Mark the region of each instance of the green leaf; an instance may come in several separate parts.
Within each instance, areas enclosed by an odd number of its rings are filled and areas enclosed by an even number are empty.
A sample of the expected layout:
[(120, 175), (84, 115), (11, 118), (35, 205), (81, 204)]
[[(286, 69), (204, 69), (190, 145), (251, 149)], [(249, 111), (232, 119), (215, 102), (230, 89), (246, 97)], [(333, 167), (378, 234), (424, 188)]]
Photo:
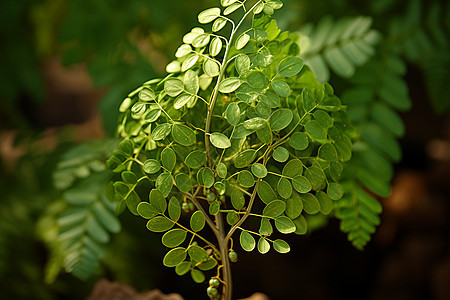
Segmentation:
[(221, 81), (218, 88), (220, 93), (230, 93), (236, 90), (242, 83), (242, 82), (239, 78), (235, 77), (230, 77)]
[(327, 193), (330, 198), (334, 200), (338, 200), (343, 196), (344, 192), (342, 186), (337, 183), (332, 182), (328, 184)]
[(220, 201), (216, 200), (212, 202), (209, 207), (209, 213), (212, 215), (217, 215), (219, 213), (220, 209), (220, 205), (221, 205)]
[(191, 68), (195, 65), (199, 58), (199, 55), (195, 53), (194, 53), (190, 55), (189, 55), (183, 62), (181, 66), (181, 71), (184, 72)]
[(185, 125), (179, 124), (174, 124), (172, 127), (172, 136), (175, 141), (180, 144), (184, 146), (190, 146), (194, 144), (196, 140), (196, 136), (194, 131), (192, 129)]
[(225, 113), (225, 117), (230, 125), (231, 125), (235, 126), (239, 124), (240, 118), (240, 110), (239, 105), (235, 102), (233, 102), (228, 105), (226, 110)]
[(303, 171), (303, 162), (298, 159), (292, 159), (285, 165), (282, 171), (282, 175), (291, 178), (293, 178), (298, 175), (301, 175)]
[(322, 110), (318, 110), (313, 113), (314, 118), (318, 121), (322, 128), (329, 128), (333, 126), (333, 120), (328, 113)]
[(250, 39), (250, 36), (248, 34), (244, 33), (242, 33), (236, 40), (235, 44), (235, 48), (239, 50), (240, 49), (244, 48), (247, 44)]
[(275, 226), (280, 233), (287, 234), (294, 232), (295, 232), (296, 228), (296, 227), (292, 220), (285, 216), (281, 216), (276, 219), (275, 220)]
[[(177, 50), (175, 54), (176, 57), (179, 58), (183, 57), (187, 55), (192, 52), (192, 47), (188, 44), (182, 44)], [(167, 92), (166, 86), (165, 88), (166, 92)], [(170, 80), (169, 78), (168, 80)]]
[(186, 259), (187, 255), (186, 249), (182, 247), (178, 247), (169, 251), (164, 257), (163, 262), (164, 265), (168, 267), (174, 267), (178, 265), (184, 261)]
[(137, 211), (139, 215), (146, 219), (150, 219), (154, 217), (160, 213), (150, 204), (146, 202), (140, 202), (138, 206), (137, 207)]
[(204, 282), (206, 278), (203, 272), (199, 270), (195, 269), (192, 269), (191, 272), (191, 276), (194, 282), (199, 283), (200, 283)]
[(188, 232), (182, 229), (172, 229), (164, 234), (162, 238), (162, 244), (167, 247), (169, 248), (173, 248), (178, 246), (183, 243), (186, 238)]
[(221, 18), (219, 18), (215, 20), (212, 26), (212, 30), (213, 32), (217, 32), (219, 31), (226, 25), (227, 21), (228, 20)]
[(168, 79), (164, 84), (164, 89), (169, 96), (171, 97), (175, 97), (179, 95), (180, 93), (184, 91), (184, 85), (182, 81), (178, 79), (174, 78), (170, 79)]
[(159, 175), (156, 180), (155, 187), (165, 196), (163, 197), (167, 197), (172, 189), (173, 185), (173, 179), (170, 173), (164, 172)]
[(229, 225), (233, 225), (235, 224), (239, 221), (239, 217), (237, 213), (234, 211), (230, 211), (232, 212), (228, 212), (227, 215), (226, 220), (227, 218), (227, 222)]
[(265, 126), (265, 127), (261, 129), (256, 132), (257, 134), (258, 139), (265, 144), (270, 144), (272, 140), (272, 133), (269, 127), (270, 126)]
[(289, 140), (289, 145), (293, 148), (297, 150), (304, 150), (308, 147), (309, 143), (309, 141), (308, 137), (305, 133), (301, 132), (295, 132), (291, 137)]
[(265, 74), (263, 72), (254, 70), (256, 71), (252, 71), (247, 74), (246, 79), (248, 83), (252, 88), (257, 89), (264, 89), (268, 87), (269, 81)]
[[(212, 83), (213, 77), (211, 77), (206, 74), (201, 74), (199, 78), (199, 83), (200, 87), (203, 91), (207, 89), (210, 85)], [(190, 106), (189, 104), (188, 108)]]
[(199, 150), (196, 150), (192, 152), (186, 157), (185, 162), (186, 165), (191, 168), (198, 168), (206, 164), (206, 154)]
[(399, 161), (401, 157), (401, 149), (397, 141), (390, 133), (384, 130), (375, 123), (368, 123), (365, 127), (361, 135), (365, 140), (373, 146), (381, 150), (395, 161)]
[(275, 200), (266, 205), (263, 211), (263, 215), (268, 217), (275, 218), (279, 216), (285, 211), (286, 207), (286, 205), (284, 201), (280, 200)]
[(96, 217), (104, 227), (108, 230), (113, 233), (117, 233), (120, 232), (121, 228), (121, 224), (118, 219), (111, 210), (110, 210), (100, 202), (98, 202), (94, 204), (94, 206), (93, 211)]
[(150, 101), (154, 100), (156, 96), (153, 90), (149, 88), (145, 88), (140, 91), (138, 96), (140, 101)]
[(271, 224), (269, 220), (270, 219), (265, 218), (261, 218), (261, 222), (260, 226), (259, 231), (260, 234), (265, 236), (269, 236), (273, 233), (273, 229)]
[(293, 193), (291, 197), (286, 200), (286, 208), (285, 213), (289, 218), (293, 220), (297, 218), (301, 213), (303, 209), (303, 203), (300, 197), (297, 193)]
[(140, 202), (140, 198), (139, 197), (136, 193), (135, 191), (132, 191), (125, 200), (128, 208), (132, 214), (137, 215), (137, 206), (138, 206)]
[(203, 65), (203, 69), (206, 75), (213, 77), (218, 76), (220, 73), (220, 68), (219, 64), (215, 61), (210, 59), (206, 59)]
[(159, 125), (152, 131), (151, 136), (154, 141), (162, 140), (167, 137), (170, 133), (171, 129), (171, 125), (167, 123), (164, 123)]
[(262, 201), (266, 204), (267, 204), (277, 199), (277, 195), (276, 194), (270, 185), (265, 181), (261, 180), (258, 185), (257, 191), (258, 195)]
[(327, 137), (327, 135), (324, 129), (322, 128), (317, 120), (311, 120), (305, 125), (305, 129), (308, 134), (309, 134), (311, 138), (318, 140), (325, 140)]
[(86, 231), (92, 239), (99, 243), (105, 243), (109, 242), (110, 238), (109, 234), (108, 233), (99, 223), (96, 219), (96, 218), (91, 215), (87, 219)]
[(150, 231), (155, 232), (162, 232), (166, 231), (170, 229), (174, 226), (174, 223), (170, 220), (163, 216), (156, 216), (148, 221), (146, 226)]
[(339, 160), (338, 159), (338, 155), (335, 147), (330, 143), (326, 143), (319, 147), (318, 153), (318, 157), (324, 160), (325, 161), (331, 162)]
[(153, 174), (158, 172), (161, 168), (160, 162), (154, 159), (149, 159), (145, 161), (143, 165), (143, 169), (146, 173)]
[(121, 176), (124, 181), (125, 182), (129, 184), (133, 184), (137, 183), (137, 179), (136, 175), (133, 172), (129, 171), (125, 171), (121, 173)]
[(252, 163), (255, 158), (256, 152), (256, 151), (252, 149), (248, 149), (240, 153), (236, 156), (234, 160), (234, 164), (236, 168), (242, 168)]
[(303, 67), (304, 62), (301, 58), (297, 57), (286, 57), (279, 63), (278, 68), (278, 74), (285, 77), (291, 77), (296, 75), (300, 72)]
[(301, 99), (301, 103), (296, 102), (298, 107), (302, 104), (306, 112), (309, 112), (313, 110), (317, 105), (315, 97), (313, 94), (311, 89), (305, 88), (302, 92), (301, 97), (302, 98), (297, 98), (297, 102), (300, 99)]
[(217, 175), (221, 178), (226, 178), (227, 176), (227, 168), (225, 164), (223, 163), (219, 163), (217, 166)]
[(161, 116), (161, 112), (163, 112), (159, 109), (155, 109), (151, 110), (146, 114), (144, 118), (146, 122), (150, 122), (151, 123), (156, 121)]
[(290, 247), (288, 243), (287, 244), (284, 240), (278, 239), (273, 242), (273, 246), (276, 251), (283, 254), (286, 253), (288, 253), (290, 251)]
[(186, 193), (190, 191), (192, 187), (192, 183), (191, 179), (187, 174), (183, 173), (180, 173), (175, 176), (175, 183), (178, 189), (182, 192)]
[(184, 275), (190, 271), (191, 269), (191, 262), (187, 261), (184, 261), (182, 262), (176, 266), (175, 270), (176, 274), (180, 276)]
[(167, 204), (164, 196), (160, 191), (156, 189), (152, 189), (149, 194), (149, 199), (150, 203), (156, 210), (157, 211), (162, 214), (164, 213), (167, 207)]
[(169, 202), (168, 206), (168, 210), (170, 218), (174, 221), (177, 222), (179, 219), (181, 215), (181, 206), (177, 198), (176, 197), (172, 197)]
[(270, 245), (268, 241), (265, 238), (261, 237), (260, 238), (258, 242), (257, 248), (260, 253), (263, 254), (267, 253), (270, 249)]
[(201, 211), (195, 211), (192, 215), (190, 219), (190, 225), (192, 230), (196, 232), (200, 231), (204, 228), (205, 224), (205, 217)]
[(226, 191), (227, 187), (223, 182), (216, 182), (214, 185), (214, 187), (219, 194), (219, 195), (223, 195)]
[(266, 167), (262, 164), (258, 163), (256, 163), (252, 165), (251, 170), (254, 175), (259, 178), (265, 178), (263, 177), (267, 176), (267, 171)]
[(129, 156), (130, 156), (133, 154), (134, 150), (134, 144), (131, 140), (127, 139), (124, 139), (123, 141), (119, 143), (118, 148), (123, 152)]
[(299, 217), (294, 220), (293, 219), (295, 226), (296, 224), (296, 229), (295, 233), (299, 235), (303, 235), (307, 233), (308, 229), (308, 226), (306, 220), (303, 215), (300, 215)]
[(175, 99), (173, 106), (175, 109), (179, 109), (181, 108), (194, 99), (195, 99), (195, 96), (191, 95), (192, 94), (183, 93)]
[(275, 108), (279, 106), (280, 104), (280, 99), (277, 93), (276, 93), (271, 90), (267, 90), (264, 94), (259, 95), (260, 102), (266, 106), (270, 108)]
[(292, 186), (288, 179), (283, 177), (281, 177), (278, 182), (277, 187), (278, 194), (283, 198), (286, 199), (290, 197), (292, 193)]
[(244, 207), (245, 203), (245, 199), (243, 194), (239, 189), (235, 188), (234, 187), (231, 191), (231, 195), (230, 196), (232, 205), (236, 210), (240, 210)]
[(138, 102), (133, 105), (131, 109), (132, 117), (137, 119), (141, 118), (146, 111), (146, 104), (144, 103)]
[(305, 194), (300, 195), (301, 199), (302, 197), (303, 204), (303, 208), (306, 213), (311, 214), (315, 214), (319, 212), (320, 210), (320, 204), (316, 197), (313, 195), (309, 193)]
[(331, 69), (337, 74), (342, 77), (347, 78), (351, 77), (355, 72), (355, 67), (352, 63), (338, 47), (334, 47), (325, 49), (324, 56), (328, 63)]
[(221, 0), (221, 5), (224, 7), (226, 7), (238, 1), (239, 0)]
[[(174, 60), (167, 64), (166, 68), (166, 72), (169, 73), (177, 73), (181, 71), (181, 65), (179, 61), (178, 60)], [(196, 55), (198, 59), (198, 57), (196, 54), (195, 57)]]
[(320, 208), (320, 212), (325, 215), (328, 215), (333, 209), (333, 204), (332, 200), (327, 194), (322, 191), (320, 191), (316, 193), (316, 197), (319, 202)]
[(287, 161), (289, 157), (289, 153), (288, 150), (283, 147), (277, 147), (274, 151), (272, 155), (275, 160), (279, 162), (283, 162)]
[(210, 270), (216, 267), (217, 265), (217, 261), (214, 259), (210, 257), (207, 260), (199, 264), (197, 267), (201, 270), (205, 271)]
[(291, 122), (293, 118), (293, 114), (292, 110), (285, 108), (281, 108), (273, 112), (269, 119), (269, 121), (270, 127), (272, 131), (278, 131), (283, 129), (287, 127)]
[(286, 82), (282, 81), (273, 81), (271, 84), (275, 92), (281, 97), (287, 97), (289, 96), (291, 91), (289, 86)]
[(188, 249), (188, 253), (192, 260), (199, 262), (200, 262), (207, 259), (208, 257), (206, 250), (196, 245), (191, 245)]
[(240, 242), (242, 249), (249, 252), (252, 251), (255, 247), (256, 243), (255, 240), (251, 234), (245, 231), (242, 231), (240, 235)]
[(313, 166), (312, 167), (306, 168), (304, 174), (304, 175), (308, 180), (311, 184), (313, 190), (317, 190), (321, 189), (326, 179), (324, 174), (322, 170), (317, 167)]
[(243, 186), (248, 188), (253, 186), (255, 183), (254, 177), (253, 177), (252, 173), (247, 170), (245, 170), (240, 172), (239, 173), (237, 178), (239, 183), (239, 184)]
[(231, 147), (231, 143), (228, 137), (223, 134), (215, 132), (210, 135), (210, 140), (214, 147), (221, 149), (225, 149)]
[(203, 169), (203, 173), (202, 178), (203, 176), (203, 181), (204, 185), (208, 188), (212, 187), (215, 181), (214, 174), (212, 170), (209, 168), (207, 167)]
[(195, 95), (198, 93), (199, 89), (199, 79), (196, 73), (197, 72), (191, 71), (193, 70), (188, 70), (185, 74), (184, 78), (184, 82), (185, 90), (189, 93)]
[(161, 153), (161, 161), (164, 168), (170, 172), (174, 169), (176, 162), (176, 155), (174, 151), (170, 148), (165, 148)]
[(252, 130), (252, 131), (257, 130), (259, 130), (267, 126), (267, 122), (266, 120), (259, 117), (255, 117), (247, 120), (242, 123), (245, 129)]
[(203, 11), (199, 13), (198, 18), (199, 23), (204, 24), (205, 24), (209, 23), (213, 21), (218, 17), (219, 17), (221, 12), (220, 8), (214, 7), (215, 8), (210, 8)]
[(222, 42), (220, 38), (219, 37), (215, 37), (211, 42), (209, 49), (211, 57), (212, 56), (216, 56), (221, 52), (222, 48)]
[(250, 59), (247, 55), (243, 54), (241, 54), (236, 57), (236, 60), (235, 65), (237, 72), (238, 70), (239, 75), (244, 76), (249, 72), (251, 63)]
[(274, 59), (274, 57), (270, 52), (269, 50), (265, 49), (258, 51), (256, 58), (258, 65), (264, 68), (266, 68), (271, 65)]
[(224, 10), (224, 15), (226, 15), (230, 14), (242, 6), (244, 5), (240, 3), (233, 3)]

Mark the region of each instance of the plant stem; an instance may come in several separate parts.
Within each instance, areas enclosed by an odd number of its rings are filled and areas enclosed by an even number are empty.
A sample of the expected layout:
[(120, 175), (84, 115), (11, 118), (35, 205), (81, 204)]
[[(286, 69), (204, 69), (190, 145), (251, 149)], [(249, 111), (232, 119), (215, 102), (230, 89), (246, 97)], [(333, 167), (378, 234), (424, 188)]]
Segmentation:
[[(244, 6), (244, 15), (236, 26), (232, 23), (233, 27), (230, 36), (229, 41), (226, 46), (220, 72), (208, 108), (205, 126), (205, 149), (207, 157), (207, 163), (210, 168), (213, 168), (211, 154), (211, 147), (209, 137), (213, 113), (219, 91), (219, 85), (223, 78), (225, 73), (226, 66), (228, 62), (227, 57), (234, 37), (236, 33), (243, 21), (248, 15), (262, 0), (259, 0), (252, 8), (246, 11)], [(229, 257), (228, 254), (228, 242), (231, 236), (230, 232), (227, 234), (225, 230), (225, 226), (222, 213), (218, 213), (216, 221), (218, 228), (212, 228), (218, 242), (223, 268), (223, 281), (226, 283), (223, 285), (222, 300), (232, 300), (232, 277)], [(249, 208), (250, 208), (255, 196), (253, 194)], [(249, 215), (244, 215), (243, 219), (245, 219)], [(231, 231), (233, 231), (237, 228), (233, 227)], [(205, 212), (203, 213), (207, 216)]]
[(223, 270), (223, 281), (226, 283), (223, 285), (222, 300), (232, 300), (232, 277), (229, 257), (228, 256), (228, 240), (225, 236), (225, 229), (224, 225), (223, 214), (219, 213), (217, 216), (217, 221), (219, 228), (219, 233), (218, 242), (221, 256), (222, 260)]

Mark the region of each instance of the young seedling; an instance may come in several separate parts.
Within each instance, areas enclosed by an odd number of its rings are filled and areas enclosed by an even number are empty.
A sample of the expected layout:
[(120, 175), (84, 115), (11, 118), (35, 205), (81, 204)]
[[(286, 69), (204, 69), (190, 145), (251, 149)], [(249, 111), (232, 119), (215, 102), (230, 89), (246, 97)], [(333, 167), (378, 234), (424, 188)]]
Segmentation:
[[(351, 158), (350, 122), (344, 108), (329, 83), (321, 84), (299, 56), (296, 35), (279, 29), (271, 15), (284, 4), (278, 0), (259, 0), (250, 7), (246, 1), (221, 0), (221, 6), (204, 10), (198, 16), (198, 21), (207, 27), (195, 27), (183, 37), (183, 43), (175, 53), (176, 59), (167, 65), (168, 77), (150, 80), (129, 94), (120, 107), (121, 114), (117, 133), (123, 140), (114, 154), (107, 162), (110, 168), (121, 175), (122, 180), (114, 183), (116, 197), (119, 201), (118, 210), (122, 211), (126, 207), (134, 214), (148, 219), (147, 229), (162, 234), (162, 242), (169, 250), (163, 260), (164, 265), (175, 268), (177, 275), (190, 273), (194, 281), (200, 283), (206, 280), (205, 272), (211, 273), (206, 295), (211, 299), (232, 299), (232, 280), (230, 262), (238, 262), (237, 244), (245, 251), (257, 250), (263, 255), (272, 249), (280, 253), (290, 252), (290, 246), (279, 236), (291, 233), (304, 234), (308, 231), (305, 215), (328, 214), (333, 210), (333, 201), (342, 198), (344, 188), (337, 182), (343, 170), (343, 163)], [(206, 239), (205, 230), (211, 230), (216, 240)]]

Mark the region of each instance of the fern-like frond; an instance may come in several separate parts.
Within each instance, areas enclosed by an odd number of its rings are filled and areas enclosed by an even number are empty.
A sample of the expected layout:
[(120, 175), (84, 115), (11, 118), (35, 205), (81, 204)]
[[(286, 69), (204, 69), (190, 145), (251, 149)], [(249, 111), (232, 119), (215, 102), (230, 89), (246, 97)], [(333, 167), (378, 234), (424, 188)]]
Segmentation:
[(354, 146), (352, 159), (345, 165), (344, 171), (345, 193), (343, 198), (335, 203), (336, 215), (341, 221), (341, 230), (348, 234), (348, 238), (356, 248), (362, 249), (370, 239), (372, 234), (379, 223), (379, 215), (382, 209), (380, 204), (374, 196), (385, 197), (390, 194), (390, 184), (393, 174), (392, 164), (401, 160), (401, 148), (397, 139), (404, 134), (404, 125), (397, 112), (409, 109), (411, 102), (408, 95), (408, 88), (402, 77), (406, 69), (402, 60), (388, 51), (383, 56), (378, 56), (359, 69), (351, 80), (353, 86), (345, 91), (342, 96), (343, 103), (347, 105), (349, 115), (358, 132), (359, 140)]
[(315, 27), (308, 25), (301, 30), (301, 36), (299, 44), (301, 52), (300, 55), (311, 68), (320, 82), (328, 81), (330, 74), (330, 69), (341, 77), (348, 78), (354, 75), (357, 67), (365, 64), (375, 52), (374, 47), (378, 42), (380, 37), (379, 33), (371, 28), (372, 20), (370, 17), (358, 16), (359, 17), (343, 18), (335, 21), (330, 17), (324, 17)]
[(422, 69), (425, 75), (425, 81), (430, 99), (435, 111), (442, 112), (450, 107), (450, 98), (446, 92), (445, 89), (448, 84), (448, 69), (450, 58), (450, 31), (446, 26), (445, 22), (450, 14), (450, 5), (445, 6), (441, 3), (436, 1), (426, 5), (424, 2), (417, 0), (411, 0), (405, 14), (392, 20), (387, 40), (389, 45), (408, 60)]
[(110, 241), (110, 233), (116, 233), (120, 231), (120, 223), (114, 214), (115, 206), (107, 200), (104, 191), (106, 185), (110, 178), (110, 172), (96, 173), (82, 180), (64, 193), (64, 198), (72, 206), (58, 218), (58, 223), (60, 230), (58, 238), (64, 255), (64, 266), (67, 271), (82, 279), (87, 279), (97, 268), (99, 264), (99, 259), (104, 255), (104, 245)]
[(66, 209), (57, 217), (58, 235), (54, 240), (48, 241), (51, 252), (51, 256), (47, 266), (46, 281), (50, 282), (55, 279), (61, 268), (81, 279), (87, 279), (98, 269), (100, 259), (104, 256), (105, 246), (109, 241), (111, 233), (116, 233), (120, 231), (121, 225), (114, 213), (116, 205), (112, 203), (107, 195), (107, 185), (111, 178), (111, 173), (105, 169), (105, 158), (116, 145), (115, 141), (98, 141), (80, 145), (67, 152), (63, 157), (54, 173), (54, 185), (63, 191), (62, 196), (66, 203)]

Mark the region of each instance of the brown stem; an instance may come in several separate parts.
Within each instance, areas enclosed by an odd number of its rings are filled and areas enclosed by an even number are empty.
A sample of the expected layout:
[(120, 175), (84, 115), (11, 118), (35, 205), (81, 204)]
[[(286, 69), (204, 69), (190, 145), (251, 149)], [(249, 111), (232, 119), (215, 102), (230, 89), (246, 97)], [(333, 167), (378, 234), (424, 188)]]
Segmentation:
[(225, 283), (223, 286), (222, 296), (222, 300), (232, 300), (232, 278), (230, 262), (228, 255), (228, 239), (226, 239), (225, 234), (224, 222), (222, 213), (217, 214), (217, 221), (219, 228), (219, 236), (218, 241), (223, 268), (223, 280)]

